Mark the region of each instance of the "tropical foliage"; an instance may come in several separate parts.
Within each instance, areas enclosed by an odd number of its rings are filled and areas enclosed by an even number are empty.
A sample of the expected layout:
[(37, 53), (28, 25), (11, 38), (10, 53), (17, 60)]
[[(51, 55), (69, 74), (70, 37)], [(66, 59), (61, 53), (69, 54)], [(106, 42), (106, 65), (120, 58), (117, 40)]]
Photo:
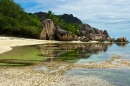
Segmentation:
[(17, 36), (28, 37), (37, 38), (39, 33), (40, 33), (41, 29), (41, 23), (40, 18), (33, 14), (34, 15), (29, 15), (28, 13), (24, 12), (24, 10), (19, 6), (21, 5), (17, 4), (12, 0), (0, 0), (0, 34), (12, 35)]
[[(38, 38), (39, 35), (42, 29), (41, 23), (43, 19), (44, 18), (39, 17), (35, 14), (24, 12), (23, 8), (18, 4), (16, 3), (12, 0), (0, 0), (0, 35), (7, 35), (16, 36), (25, 37)], [(75, 23), (71, 22), (69, 22), (63, 19), (61, 16), (55, 15), (54, 14), (52, 11), (48, 11), (48, 12), (45, 18), (48, 18), (53, 20), (56, 27), (58, 25), (63, 29), (64, 29), (68, 31), (70, 31), (74, 34), (73, 35), (77, 33), (77, 29), (79, 28), (80, 24)]]

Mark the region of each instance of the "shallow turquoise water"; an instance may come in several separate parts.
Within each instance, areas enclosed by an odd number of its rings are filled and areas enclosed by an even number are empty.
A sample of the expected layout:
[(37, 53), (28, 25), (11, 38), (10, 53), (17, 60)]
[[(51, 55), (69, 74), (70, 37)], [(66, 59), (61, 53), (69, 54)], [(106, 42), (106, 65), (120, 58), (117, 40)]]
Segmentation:
[(88, 69), (80, 68), (78, 69), (73, 69), (64, 73), (66, 74), (64, 75), (75, 76), (75, 75), (78, 76), (76, 75), (81, 76), (87, 77), (90, 76), (97, 76), (104, 80), (106, 80), (115, 85), (116, 86), (130, 86), (130, 71), (129, 73), (130, 69)]

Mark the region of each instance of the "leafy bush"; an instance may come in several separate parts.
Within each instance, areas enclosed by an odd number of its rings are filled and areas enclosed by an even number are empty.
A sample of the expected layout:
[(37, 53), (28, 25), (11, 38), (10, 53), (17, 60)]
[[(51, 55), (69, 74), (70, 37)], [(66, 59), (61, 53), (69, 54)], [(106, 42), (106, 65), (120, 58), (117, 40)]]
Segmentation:
[(21, 6), (17, 4), (12, 0), (0, 0), (0, 34), (10, 35), (17, 36), (25, 37), (38, 38), (39, 33), (40, 35), (41, 29), (41, 20), (38, 16), (34, 14), (30, 15), (28, 13), (24, 12), (24, 10), (20, 7)]

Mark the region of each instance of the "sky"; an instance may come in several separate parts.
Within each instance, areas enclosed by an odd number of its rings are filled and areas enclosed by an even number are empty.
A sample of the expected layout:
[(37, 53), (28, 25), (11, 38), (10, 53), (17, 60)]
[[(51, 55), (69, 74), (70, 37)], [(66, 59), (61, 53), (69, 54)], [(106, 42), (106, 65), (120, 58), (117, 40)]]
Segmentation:
[(42, 11), (43, 12), (48, 12), (48, 10), (50, 10), (56, 14), (58, 15), (66, 13), (67, 14), (72, 14), (76, 17), (77, 17), (84, 23), (89, 24), (94, 27), (99, 29), (106, 30), (107, 30), (111, 38), (116, 38), (124, 36), (130, 41), (130, 5), (130, 0), (13, 0), (17, 3), (20, 4), (23, 9), (24, 7), (24, 11), (33, 13)]

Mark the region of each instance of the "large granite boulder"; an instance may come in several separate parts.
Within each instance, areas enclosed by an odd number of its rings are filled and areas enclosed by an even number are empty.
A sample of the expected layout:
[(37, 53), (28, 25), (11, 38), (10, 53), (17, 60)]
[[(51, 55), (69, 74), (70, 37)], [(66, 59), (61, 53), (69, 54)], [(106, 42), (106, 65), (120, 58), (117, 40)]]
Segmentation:
[(74, 36), (74, 41), (80, 41), (81, 37), (80, 37), (77, 35)]
[(80, 41), (84, 42), (88, 42), (89, 40), (89, 38), (82, 36), (84, 37), (81, 37)]
[(94, 29), (94, 34), (98, 34), (101, 35), (102, 33), (99, 29), (95, 28)]
[[(80, 38), (85, 37), (83, 39), (87, 40), (88, 42), (88, 39), (93, 41), (97, 40), (95, 41), (104, 41), (109, 39), (110, 37), (107, 31), (107, 30), (102, 31), (104, 30), (100, 30), (96, 28), (94, 28), (88, 24), (84, 24), (80, 27), (79, 32), (79, 37), (82, 37)], [(81, 41), (82, 41), (82, 40), (81, 39)]]
[(68, 31), (66, 31), (62, 29), (58, 26), (57, 26), (55, 31), (55, 35), (58, 40), (63, 41), (72, 41), (73, 39), (72, 33)]
[(89, 33), (87, 31), (80, 31), (80, 36), (85, 36)]
[(108, 30), (104, 30), (102, 34), (106, 36), (105, 40), (106, 39), (110, 37), (107, 31)]
[(40, 39), (47, 40), (49, 40), (53, 38), (55, 30), (55, 27), (53, 21), (51, 19), (47, 19), (42, 22), (43, 29), (41, 33), (40, 34)]
[(89, 24), (82, 24), (81, 28), (80, 26), (80, 31), (84, 31), (93, 30), (93, 26), (92, 28)]
[(72, 33), (64, 30), (59, 27), (60, 26), (56, 27), (55, 28), (53, 21), (51, 19), (47, 19), (42, 22), (43, 30), (42, 30), (40, 35), (40, 39), (47, 40), (54, 39), (62, 41), (72, 41), (73, 39)]
[(94, 34), (90, 33), (91, 34), (86, 35), (86, 39), (87, 38), (90, 40), (95, 40), (95, 38)]
[(94, 32), (93, 26), (92, 28), (89, 24), (84, 24), (80, 27), (79, 32), (80, 37), (81, 36), (85, 36), (91, 33), (95, 33)]
[(96, 41), (101, 41), (102, 39), (102, 35), (98, 34), (95, 34), (94, 37)]

